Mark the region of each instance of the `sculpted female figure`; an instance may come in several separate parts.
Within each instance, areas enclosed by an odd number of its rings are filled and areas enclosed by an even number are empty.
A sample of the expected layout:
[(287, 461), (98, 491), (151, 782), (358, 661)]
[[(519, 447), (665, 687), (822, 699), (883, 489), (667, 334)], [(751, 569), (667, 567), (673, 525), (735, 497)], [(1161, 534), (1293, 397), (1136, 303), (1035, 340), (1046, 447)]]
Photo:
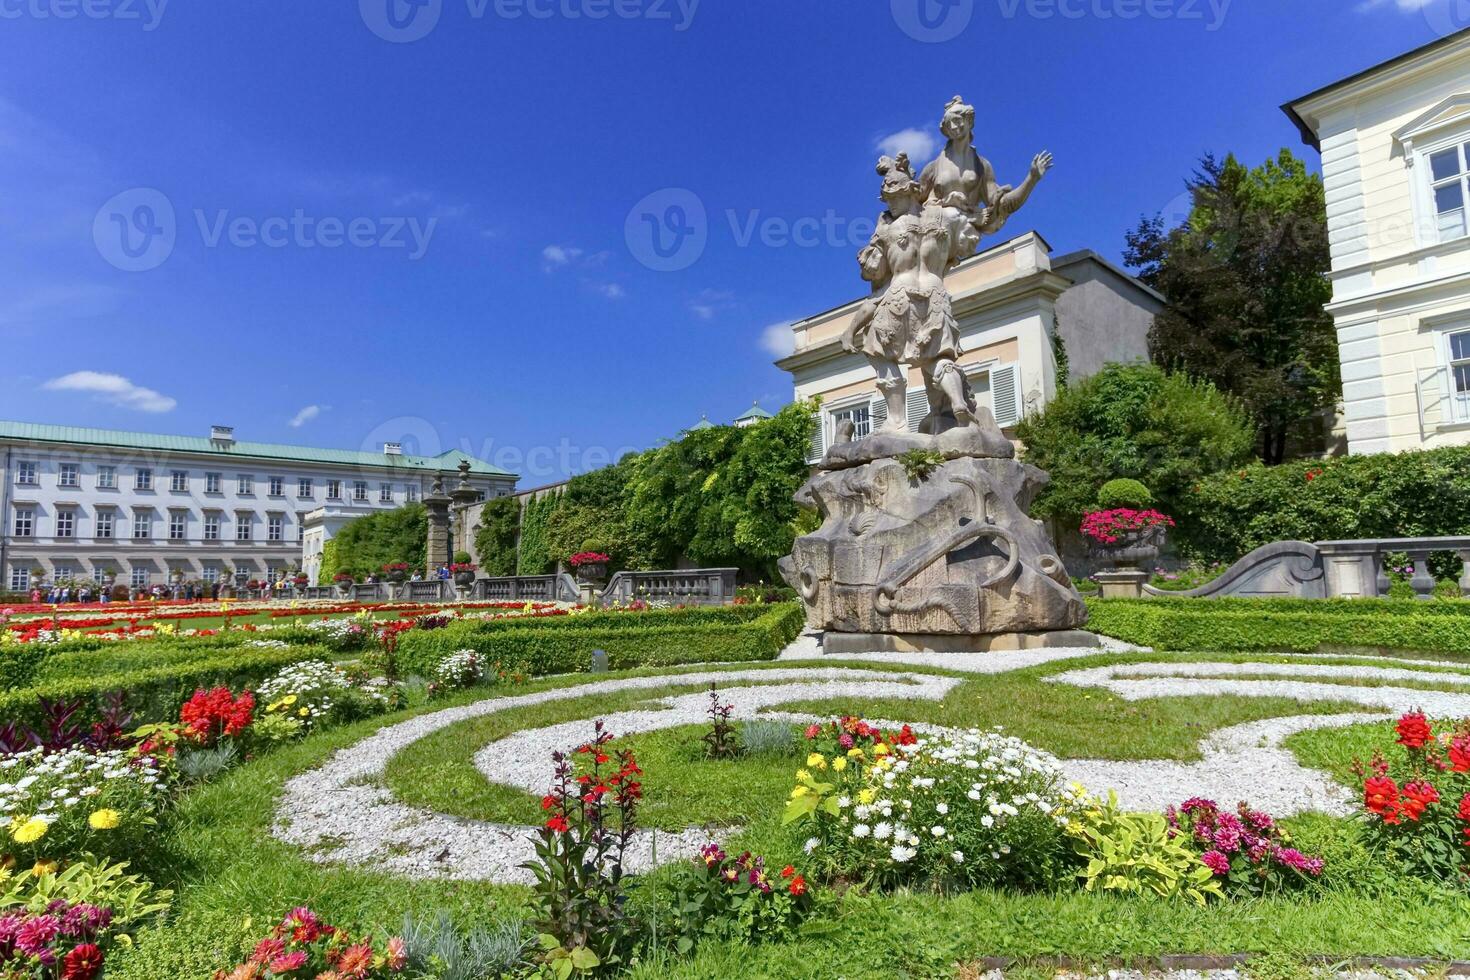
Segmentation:
[(1010, 216), (1023, 206), (1037, 184), (1054, 163), (1051, 154), (1044, 151), (1035, 156), (1028, 174), (1019, 188), (998, 184), (991, 164), (973, 148), (975, 109), (956, 95), (946, 106), (940, 127), (948, 142), (943, 152), (924, 169), (920, 178), (923, 200), (929, 205), (947, 209), (954, 224), (957, 239), (956, 262), (974, 254), (983, 235), (997, 232)]
[(965, 377), (956, 365), (960, 337), (942, 277), (954, 258), (954, 231), (942, 208), (922, 207), (923, 191), (913, 174), (905, 154), (895, 159), (883, 157), (877, 168), (883, 179), (882, 199), (888, 207), (869, 243), (858, 256), (863, 277), (874, 284), (874, 295), (860, 307), (842, 340), (846, 349), (864, 354), (877, 372), (878, 385), (888, 407), (887, 429), (904, 428), (906, 383), (903, 364), (919, 365), (925, 381), (930, 408), (926, 429), (937, 430), (941, 416), (950, 415), (960, 427), (974, 423), (975, 403)]

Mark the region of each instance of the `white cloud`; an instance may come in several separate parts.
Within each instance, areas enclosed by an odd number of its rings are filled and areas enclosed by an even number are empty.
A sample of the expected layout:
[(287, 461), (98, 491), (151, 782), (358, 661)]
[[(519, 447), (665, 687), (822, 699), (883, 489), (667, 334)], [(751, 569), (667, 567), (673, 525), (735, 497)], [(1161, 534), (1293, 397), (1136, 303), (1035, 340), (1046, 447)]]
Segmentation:
[(704, 289), (692, 300), (688, 303), (688, 307), (693, 314), (700, 319), (708, 321), (713, 319), (718, 313), (731, 308), (735, 305), (733, 292), (726, 290)]
[(616, 283), (598, 283), (593, 286), (600, 294), (609, 299), (620, 299), (625, 297), (626, 293), (622, 286)]
[(288, 426), (295, 428), (299, 428), (308, 422), (318, 417), (324, 409), (323, 406), (314, 404), (303, 407), (288, 422)]
[(693, 313), (702, 320), (712, 320), (716, 312), (712, 306), (698, 303), (691, 303), (690, 308)]
[(121, 407), (149, 413), (165, 413), (173, 410), (177, 403), (175, 399), (148, 388), (137, 385), (121, 375), (91, 371), (78, 371), (47, 381), (43, 386), (45, 390), (87, 392), (95, 395), (102, 401)]
[(793, 353), (794, 349), (794, 336), (791, 322), (784, 322), (767, 326), (762, 330), (759, 340), (760, 346), (773, 357), (783, 358)]
[(1440, 1), (1438, 0), (1362, 0), (1357, 5), (1358, 12), (1367, 12), (1391, 5), (1401, 12), (1408, 13), (1414, 13), (1422, 10)]
[(883, 155), (896, 156), (900, 153), (907, 153), (910, 160), (916, 171), (922, 168), (933, 158), (940, 146), (940, 135), (935, 131), (913, 128), (908, 128), (885, 136), (876, 141), (876, 147)]
[(543, 266), (547, 272), (568, 265), (583, 254), (583, 250), (579, 248), (552, 244), (545, 247), (542, 251)]

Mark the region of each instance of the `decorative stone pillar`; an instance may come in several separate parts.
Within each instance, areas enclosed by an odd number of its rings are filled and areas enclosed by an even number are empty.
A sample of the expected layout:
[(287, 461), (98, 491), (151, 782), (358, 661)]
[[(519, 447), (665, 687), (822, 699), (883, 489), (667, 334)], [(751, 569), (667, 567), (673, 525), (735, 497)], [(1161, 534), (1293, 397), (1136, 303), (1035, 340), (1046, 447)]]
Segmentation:
[(452, 551), (461, 551), (472, 552), (469, 541), (468, 512), (469, 507), (477, 502), (479, 494), (469, 483), (468, 478), (471, 467), (470, 461), (462, 459), (458, 465), (460, 476), (459, 483), (449, 495), (453, 502), (454, 530), (451, 547)]
[(1414, 590), (1416, 599), (1423, 600), (1433, 600), (1436, 581), (1428, 565), (1430, 555), (1429, 551), (1411, 551), (1409, 557), (1413, 564), (1414, 572), (1410, 584)]
[(1092, 577), (1099, 586), (1101, 599), (1136, 599), (1144, 597), (1143, 587), (1151, 578), (1150, 573), (1137, 569), (1113, 569), (1095, 572)]
[(440, 565), (449, 565), (450, 529), (450, 518), (449, 509), (453, 499), (444, 493), (443, 474), (436, 474), (431, 493), (422, 500), (428, 515), (427, 543), (426, 552), (427, 574), (436, 575)]
[(1463, 564), (1463, 574), (1459, 583), (1463, 596), (1470, 599), (1470, 550), (1458, 552)]

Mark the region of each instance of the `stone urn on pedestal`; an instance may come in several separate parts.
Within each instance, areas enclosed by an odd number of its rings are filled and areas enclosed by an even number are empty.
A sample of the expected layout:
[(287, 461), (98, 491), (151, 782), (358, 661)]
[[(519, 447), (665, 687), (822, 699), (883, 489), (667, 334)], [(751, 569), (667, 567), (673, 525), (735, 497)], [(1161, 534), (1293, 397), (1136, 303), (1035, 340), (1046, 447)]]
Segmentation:
[(1146, 567), (1158, 558), (1164, 545), (1168, 530), (1174, 523), (1171, 518), (1153, 509), (1115, 508), (1086, 514), (1080, 530), (1089, 543), (1090, 556), (1105, 566), (1093, 574), (1102, 598), (1142, 598), (1144, 586), (1153, 575)]
[(354, 581), (351, 575), (343, 573), (339, 573), (333, 577), (333, 584), (336, 588), (340, 598), (350, 598)]
[(478, 567), (470, 561), (469, 553), (461, 552), (456, 554), (454, 563), (448, 567), (459, 599), (467, 599), (477, 577)]
[(610, 556), (600, 551), (592, 550), (585, 550), (571, 556), (567, 562), (572, 568), (578, 583), (581, 602), (585, 605), (595, 605), (597, 596), (606, 584), (610, 560)]

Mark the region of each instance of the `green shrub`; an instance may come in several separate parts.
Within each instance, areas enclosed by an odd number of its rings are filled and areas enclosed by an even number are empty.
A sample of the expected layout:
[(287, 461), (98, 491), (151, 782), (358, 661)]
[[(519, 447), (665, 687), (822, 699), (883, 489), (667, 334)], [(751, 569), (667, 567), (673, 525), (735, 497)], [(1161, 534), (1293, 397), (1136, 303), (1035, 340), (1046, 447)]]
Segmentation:
[[(1317, 541), (1368, 538), (1470, 535), (1470, 446), (1415, 452), (1345, 456), (1331, 459), (1293, 462), (1269, 468), (1258, 464), (1218, 473), (1197, 481), (1171, 511), (1180, 525), (1174, 536), (1189, 553), (1210, 560), (1233, 561), (1262, 545), (1281, 540)], [(1437, 561), (1435, 570), (1443, 576), (1459, 577), (1455, 564)]]
[(1101, 510), (1108, 510), (1120, 508), (1145, 508), (1154, 505), (1154, 497), (1144, 484), (1135, 479), (1113, 479), (1104, 484), (1098, 492), (1097, 506)]
[[(646, 614), (606, 614), (614, 618), (597, 622), (592, 614), (564, 620), (528, 620), (519, 628), (511, 621), (461, 624), (433, 631), (412, 630), (401, 636), (398, 653), (401, 672), (428, 677), (441, 658), (460, 649), (474, 649), (489, 664), (508, 672), (540, 675), (589, 671), (592, 650), (606, 650), (612, 670), (706, 662), (742, 662), (772, 659), (800, 633), (805, 615), (799, 607), (785, 604), (762, 609), (758, 616), (742, 616), (731, 609), (689, 611), (705, 614), (638, 623)], [(550, 621), (560, 625), (548, 629)]]
[[(1225, 604), (1229, 600), (1089, 600), (1090, 628), (1105, 635), (1158, 650), (1312, 652), (1324, 648), (1414, 650), (1470, 654), (1470, 618), (1455, 614), (1437, 614), (1420, 611), (1432, 603), (1414, 603), (1414, 613), (1377, 608), (1381, 603), (1370, 600), (1342, 600), (1367, 607), (1360, 614), (1347, 610), (1303, 611), (1263, 608), (1238, 611)], [(1172, 607), (1169, 602), (1197, 604), (1191, 608)]]
[(1184, 896), (1204, 907), (1208, 896), (1224, 897), (1213, 873), (1188, 845), (1186, 836), (1173, 834), (1165, 817), (1157, 813), (1127, 813), (1120, 810), (1115, 792), (1110, 791), (1107, 801), (1094, 800), (1066, 827), (1076, 854), (1084, 866), (1078, 875), (1087, 891), (1099, 890), (1127, 895), (1155, 894), (1166, 897)]

